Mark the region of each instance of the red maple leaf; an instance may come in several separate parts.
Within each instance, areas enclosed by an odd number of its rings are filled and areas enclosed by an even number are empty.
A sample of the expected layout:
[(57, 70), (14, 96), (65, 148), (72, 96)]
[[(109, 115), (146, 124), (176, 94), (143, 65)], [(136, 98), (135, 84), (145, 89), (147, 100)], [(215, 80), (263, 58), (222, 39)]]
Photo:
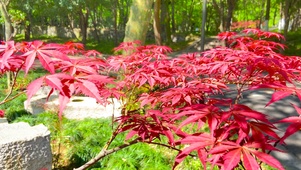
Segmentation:
[(25, 68), (25, 72), (27, 73), (32, 66), (36, 58), (38, 58), (41, 63), (43, 67), (51, 73), (55, 73), (52, 57), (63, 60), (70, 60), (67, 56), (67, 55), (58, 50), (64, 47), (58, 44), (45, 44), (41, 41), (33, 41), (30, 45), (30, 46), (27, 52), (22, 55), (22, 56), (26, 57)]
[(289, 123), (290, 125), (288, 126), (284, 135), (281, 139), (281, 142), (284, 142), (285, 139), (297, 132), (300, 131), (301, 127), (301, 108), (300, 108), (297, 106), (293, 104), (292, 104), (299, 115), (300, 116), (293, 116), (282, 119), (276, 123)]
[[(223, 164), (223, 168), (226, 170), (231, 170), (236, 167), (237, 167), (240, 161), (242, 162), (244, 166), (247, 170), (260, 169), (259, 167), (259, 163), (257, 162), (256, 158), (273, 167), (280, 170), (284, 170), (283, 166), (280, 163), (280, 162), (268, 154), (260, 151), (258, 149), (262, 148), (262, 144), (254, 142), (255, 143), (247, 143), (243, 145), (242, 146), (236, 143), (232, 142), (228, 141), (230, 142), (223, 142), (217, 146), (211, 149), (209, 153), (211, 154), (219, 156), (222, 154), (222, 158), (225, 163)], [(273, 147), (274, 146), (269, 145), (263, 146), (271, 150), (278, 150)]]
[(3, 118), (5, 115), (5, 111), (4, 110), (0, 110), (0, 118)]

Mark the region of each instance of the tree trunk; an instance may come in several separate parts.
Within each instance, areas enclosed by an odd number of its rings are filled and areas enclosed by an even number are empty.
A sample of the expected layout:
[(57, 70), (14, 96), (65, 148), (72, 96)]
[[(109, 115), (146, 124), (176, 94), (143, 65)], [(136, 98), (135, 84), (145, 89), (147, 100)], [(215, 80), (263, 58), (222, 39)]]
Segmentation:
[(146, 37), (150, 22), (151, 17), (151, 13), (153, 2), (153, 0), (133, 0), (131, 6), (130, 13), (128, 21), (126, 25), (124, 42), (131, 42), (137, 40), (138, 40), (142, 43), (140, 44), (145, 44)]
[[(162, 0), (161, 13), (161, 24), (162, 28), (161, 33), (162, 36), (167, 45), (169, 45), (171, 42), (171, 34), (170, 17), (169, 7), (170, 1), (168, 0), (164, 0), (163, 2)], [(185, 26), (184, 25), (181, 27), (185, 29)], [(183, 21), (182, 25), (184, 23)], [(181, 31), (183, 31), (182, 29)]]
[(216, 22), (219, 22), (219, 30), (220, 32), (224, 32), (224, 5), (222, 1), (221, 1), (219, 6), (216, 0), (212, 0), (213, 5), (214, 9), (218, 12), (219, 16), (219, 21)]
[(291, 1), (293, 0), (285, 0), (284, 8), (283, 12), (284, 16), (284, 22), (285, 20), (284, 25), (284, 27), (283, 34), (286, 39), (287, 35), (289, 27), (290, 14), (289, 12), (291, 5)]
[(31, 35), (31, 30), (32, 18), (31, 14), (32, 16), (32, 12), (30, 9), (26, 15), (26, 19), (24, 23), (25, 28), (24, 33), (25, 39), (26, 41), (30, 41)]
[[(276, 18), (278, 14), (277, 11), (278, 13), (278, 8), (274, 3), (274, 7), (273, 20), (273, 25), (276, 25)], [(280, 17), (281, 19), (281, 14)]]
[(80, 26), (82, 38), (82, 42), (85, 46), (87, 39), (87, 33), (88, 23), (89, 13), (89, 9), (85, 8), (87, 9), (83, 10), (81, 9), (79, 13), (80, 17)]
[(31, 23), (30, 22), (28, 23), (25, 22), (25, 32), (24, 30), (25, 41), (30, 41), (31, 29)]
[(158, 45), (162, 45), (161, 35), (160, 20), (160, 12), (161, 4), (161, 0), (157, 0), (155, 1), (154, 10), (154, 15), (153, 24), (155, 39), (156, 44)]
[(287, 35), (287, 34), (290, 27), (289, 28), (290, 24), (290, 21), (291, 15), (299, 9), (298, 7), (301, 5), (300, 0), (285, 0), (284, 5), (284, 18), (285, 22), (284, 27), (283, 34), (286, 39)]
[(6, 4), (2, 1), (0, 1), (0, 7), (1, 15), (4, 20), (5, 24), (5, 40), (7, 41), (11, 39), (12, 38), (12, 34), (13, 32), (11, 20), (8, 13), (7, 8), (7, 4)]
[(124, 30), (126, 26), (126, 22), (128, 19), (129, 14), (130, 6), (129, 0), (123, 0), (123, 1), (120, 6), (120, 11), (122, 8), (123, 13), (122, 11), (122, 15), (120, 15), (120, 19), (121, 23), (120, 22), (121, 28), (121, 30)]
[(118, 44), (118, 17), (117, 19), (118, 15), (118, 11), (119, 7), (118, 9), (119, 4), (118, 0), (115, 0), (114, 3), (114, 10), (113, 8), (114, 14), (114, 43), (116, 47)]
[(235, 6), (236, 0), (227, 0), (228, 7), (227, 16), (226, 23), (225, 27), (226, 31), (230, 31), (231, 21), (232, 21), (233, 13)]
[(292, 25), (292, 31), (296, 31), (299, 27), (300, 25), (301, 13), (301, 9), (298, 9), (295, 14), (294, 17), (294, 19)]
[(270, 12), (270, 5), (271, 1), (269, 0), (266, 1), (267, 5), (266, 3), (266, 8), (265, 23), (265, 31), (268, 31), (269, 30), (269, 26)]
[(172, 34), (175, 34), (176, 30), (175, 17), (175, 0), (171, 0), (172, 11), (171, 14), (171, 24)]
[(68, 28), (74, 38), (76, 38), (79, 42), (79, 37), (75, 34), (74, 29), (74, 19), (72, 15), (68, 15), (68, 22), (69, 20), (67, 27), (68, 25)]
[(195, 21), (192, 22), (192, 18), (194, 9), (194, 0), (192, 0), (190, 7), (189, 8), (188, 15), (187, 19), (188, 17), (188, 22), (187, 23), (189, 32), (192, 32), (195, 28), (196, 24), (195, 26)]
[(92, 23), (93, 23), (94, 31), (96, 38), (97, 42), (100, 43), (100, 38), (98, 30), (98, 27), (96, 19), (96, 9), (93, 10), (93, 14), (92, 16), (92, 11), (90, 15), (91, 15)]
[(169, 5), (169, 3), (170, 5), (169, 0), (166, 0), (162, 3), (164, 3), (164, 6), (165, 10), (164, 10), (166, 13), (164, 22), (166, 33), (166, 44), (169, 45), (170, 45), (172, 41), (171, 38), (171, 34), (170, 19)]

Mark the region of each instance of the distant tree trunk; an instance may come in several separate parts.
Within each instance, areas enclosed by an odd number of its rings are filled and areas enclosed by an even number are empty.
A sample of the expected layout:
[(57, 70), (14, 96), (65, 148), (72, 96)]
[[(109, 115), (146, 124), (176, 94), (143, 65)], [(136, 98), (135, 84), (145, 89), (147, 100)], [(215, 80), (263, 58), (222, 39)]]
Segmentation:
[(130, 13), (128, 21), (126, 25), (124, 42), (131, 42), (137, 40), (139, 40), (143, 45), (145, 42), (147, 33), (150, 23), (150, 22), (152, 11), (153, 0), (133, 0), (131, 6)]
[(236, 3), (237, 0), (227, 0), (228, 8), (226, 22), (225, 29), (226, 31), (230, 31), (231, 21), (232, 21), (233, 13)]
[(31, 26), (30, 22), (28, 23), (25, 22), (24, 26), (25, 25), (24, 35), (25, 39), (25, 41), (29, 41), (30, 40), (31, 30)]
[(284, 15), (284, 27), (283, 34), (286, 39), (289, 27), (290, 15), (290, 11), (289, 13), (292, 4), (292, 0), (285, 0), (283, 13)]
[(119, 7), (120, 9), (119, 8), (120, 13), (119, 18), (120, 16), (120, 29), (123, 30), (125, 29), (127, 20), (128, 20), (130, 5), (129, 0), (121, 0)]
[(90, 15), (91, 15), (92, 23), (93, 23), (94, 31), (96, 38), (97, 42), (100, 43), (100, 38), (97, 25), (96, 16), (96, 9), (93, 10), (93, 14), (92, 15), (92, 11)]
[(89, 13), (89, 9), (88, 10), (87, 8), (83, 10), (82, 8), (79, 12), (80, 22), (80, 26), (82, 38), (82, 42), (85, 46), (87, 39), (87, 31), (88, 25)]
[[(9, 3), (9, 1), (5, 1), (1, 0), (0, 3), (0, 9), (1, 15), (4, 20), (5, 24), (4, 27), (5, 25), (5, 41), (9, 41), (12, 37), (13, 30), (11, 20), (8, 13), (7, 8), (7, 7)], [(11, 89), (12, 88), (11, 86), (12, 84), (13, 74), (12, 72), (8, 72), (6, 73), (7, 79), (7, 89)]]
[(189, 29), (188, 28), (189, 32), (192, 32), (193, 31), (195, 27), (195, 23), (191, 21), (193, 20), (192, 19), (194, 8), (194, 3), (195, 5), (194, 0), (192, 0), (191, 3), (190, 7), (189, 8), (187, 20), (188, 20), (187, 24)]
[(301, 23), (301, 9), (299, 9), (301, 8), (297, 9), (296, 14), (295, 12), (294, 19), (292, 25), (292, 30), (295, 31), (298, 29)]
[(74, 20), (73, 15), (69, 15), (68, 13), (68, 22), (69, 20), (68, 24), (68, 28), (72, 35), (74, 37), (79, 41), (80, 41), (78, 36), (75, 34), (74, 29)]
[(262, 8), (260, 9), (262, 9), (260, 13), (259, 19), (259, 23), (257, 27), (260, 28), (262, 28), (262, 25), (264, 17), (265, 6), (265, 2), (267, 1), (263, 1), (262, 4)]
[[(278, 12), (278, 7), (276, 6), (276, 4), (274, 4), (274, 13), (273, 13), (273, 25), (276, 25), (276, 17), (277, 17), (278, 13), (277, 13)], [(282, 16), (280, 15), (280, 16)], [(281, 18), (281, 17), (280, 18)]]
[(271, 1), (269, 0), (266, 1), (267, 5), (266, 3), (266, 8), (265, 23), (265, 31), (268, 31), (269, 30), (269, 26), (270, 12), (270, 5)]
[(118, 9), (119, 3), (118, 5), (118, 0), (115, 0), (114, 3), (114, 10), (113, 8), (114, 14), (114, 43), (116, 47), (118, 44), (118, 20), (117, 22), (118, 18), (117, 20), (118, 14)]
[(212, 0), (213, 5), (214, 9), (218, 12), (219, 16), (219, 21), (217, 21), (219, 24), (219, 30), (220, 32), (224, 32), (224, 5), (222, 1), (220, 1), (220, 5), (218, 4), (216, 0)]
[(169, 0), (167, 0), (165, 1), (166, 13), (165, 23), (166, 31), (167, 45), (170, 45), (172, 41), (171, 38), (171, 33), (170, 18), (169, 5), (169, 3), (170, 5)]
[[(168, 45), (171, 43), (171, 34), (170, 17), (169, 7), (170, 1), (168, 0), (164, 0), (163, 2), (162, 0), (161, 13), (161, 21), (162, 25), (161, 23), (162, 29), (162, 34), (164, 38), (163, 38), (165, 43)], [(185, 28), (185, 26), (181, 27), (184, 28)]]
[(9, 1), (7, 2), (5, 2), (1, 0), (0, 3), (0, 7), (1, 15), (4, 20), (5, 24), (5, 40), (7, 41), (11, 39), (12, 37), (13, 30), (11, 20), (8, 13), (7, 8)]
[(162, 45), (161, 34), (160, 19), (160, 14), (161, 4), (161, 0), (157, 0), (155, 1), (154, 10), (154, 15), (153, 24), (155, 39), (156, 44), (158, 45)]
[(296, 13), (296, 10), (300, 8), (301, 2), (300, 4), (300, 0), (285, 0), (284, 5), (283, 13), (284, 15), (284, 27), (283, 34), (286, 39), (288, 31), (289, 29), (291, 16), (295, 11)]
[[(31, 25), (32, 21), (31, 23), (32, 20), (31, 15), (31, 11), (29, 11), (26, 16), (26, 19), (24, 23), (25, 28), (24, 32), (25, 40), (28, 41), (30, 40), (31, 36)], [(29, 22), (26, 22), (27, 21)]]
[(171, 26), (172, 34), (175, 34), (176, 30), (175, 17), (175, 0), (171, 0), (171, 6), (172, 10), (171, 15)]

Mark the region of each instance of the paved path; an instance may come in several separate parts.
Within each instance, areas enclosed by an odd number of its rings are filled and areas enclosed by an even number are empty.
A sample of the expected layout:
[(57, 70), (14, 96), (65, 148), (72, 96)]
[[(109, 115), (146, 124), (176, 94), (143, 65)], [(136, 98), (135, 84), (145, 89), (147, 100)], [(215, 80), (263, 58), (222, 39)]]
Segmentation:
[[(301, 106), (301, 102), (297, 97), (291, 96), (283, 99), (274, 103), (267, 107), (264, 106), (271, 100), (272, 91), (264, 90), (257, 90), (255, 91), (251, 91), (243, 93), (243, 97), (240, 103), (246, 105), (255, 110), (266, 114), (270, 120), (274, 121), (279, 120), (286, 117), (293, 116), (298, 116), (298, 114), (295, 110), (291, 104), (292, 103), (297, 104), (295, 105)], [(283, 149), (287, 153), (276, 152), (272, 152), (272, 155), (280, 161), (284, 165), (287, 170), (301, 170), (301, 131), (300, 131), (286, 139), (285, 141), (287, 145), (285, 146), (278, 146), (279, 149)], [(281, 136), (284, 134), (287, 125), (276, 125), (279, 130), (277, 133)], [(226, 97), (230, 97), (233, 98), (237, 94), (234, 92), (226, 93)]]

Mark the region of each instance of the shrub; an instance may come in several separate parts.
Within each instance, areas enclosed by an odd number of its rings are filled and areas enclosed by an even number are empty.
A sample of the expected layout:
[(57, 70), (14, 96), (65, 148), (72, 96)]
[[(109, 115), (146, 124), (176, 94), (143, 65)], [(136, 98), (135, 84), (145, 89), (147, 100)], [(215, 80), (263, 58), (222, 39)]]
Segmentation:
[[(29, 100), (41, 86), (46, 85), (53, 87), (51, 93), (55, 90), (59, 91), (60, 108), (59, 117), (73, 94), (83, 94), (95, 98), (99, 104), (107, 104), (112, 97), (123, 100), (122, 115), (116, 119), (117, 126), (113, 130), (112, 135), (100, 152), (91, 160), (78, 169), (84, 169), (110, 154), (140, 142), (165, 146), (178, 151), (173, 169), (188, 156), (197, 156), (205, 169), (209, 166), (224, 169), (233, 169), (239, 167), (247, 169), (259, 169), (263, 162), (277, 169), (285, 169), (276, 159), (268, 154), (272, 151), (277, 151), (276, 146), (283, 143), (286, 138), (299, 130), (301, 126), (299, 117), (292, 116), (276, 122), (269, 121), (266, 115), (240, 103), (243, 92), (251, 90), (258, 90), (263, 88), (273, 90), (272, 98), (268, 105), (290, 95), (296, 95), (301, 99), (300, 90), (294, 84), (300, 81), (300, 57), (284, 56), (278, 52), (285, 47), (281, 44), (272, 40), (284, 38), (279, 34), (253, 29), (248, 29), (239, 34), (229, 32), (220, 34), (220, 39), (226, 41), (227, 47), (214, 49), (198, 54), (188, 54), (175, 58), (170, 59), (166, 54), (171, 51), (169, 47), (150, 45), (142, 46), (137, 42), (129, 42), (123, 43), (114, 50), (123, 51), (123, 55), (113, 56), (107, 60), (92, 58), (69, 59), (66, 54), (80, 52), (86, 55), (99, 55), (94, 51), (87, 53), (77, 50), (82, 48), (81, 44), (69, 43), (64, 45), (50, 44), (44, 44), (38, 41), (17, 46), (24, 51), (26, 74), (31, 67), (33, 59), (38, 58), (43, 67), (51, 73), (35, 80), (28, 87), (27, 93)], [(10, 48), (15, 45), (10, 42), (4, 49), (1, 68), (3, 72), (9, 70), (18, 70), (23, 61), (15, 55), (11, 55), (16, 48)], [(286, 133), (281, 137), (276, 134), (275, 123), (289, 123)], [(121, 132), (126, 132), (125, 142), (118, 146), (110, 145)], [(222, 95), (234, 89), (237, 93), (233, 99)], [(199, 127), (195, 131), (187, 130), (195, 126)], [(293, 106), (300, 115), (301, 108)], [(8, 65), (10, 59), (14, 61), (14, 65)], [(230, 86), (235, 84), (236, 88), (231, 90)], [(287, 82), (293, 86), (286, 86)]]

